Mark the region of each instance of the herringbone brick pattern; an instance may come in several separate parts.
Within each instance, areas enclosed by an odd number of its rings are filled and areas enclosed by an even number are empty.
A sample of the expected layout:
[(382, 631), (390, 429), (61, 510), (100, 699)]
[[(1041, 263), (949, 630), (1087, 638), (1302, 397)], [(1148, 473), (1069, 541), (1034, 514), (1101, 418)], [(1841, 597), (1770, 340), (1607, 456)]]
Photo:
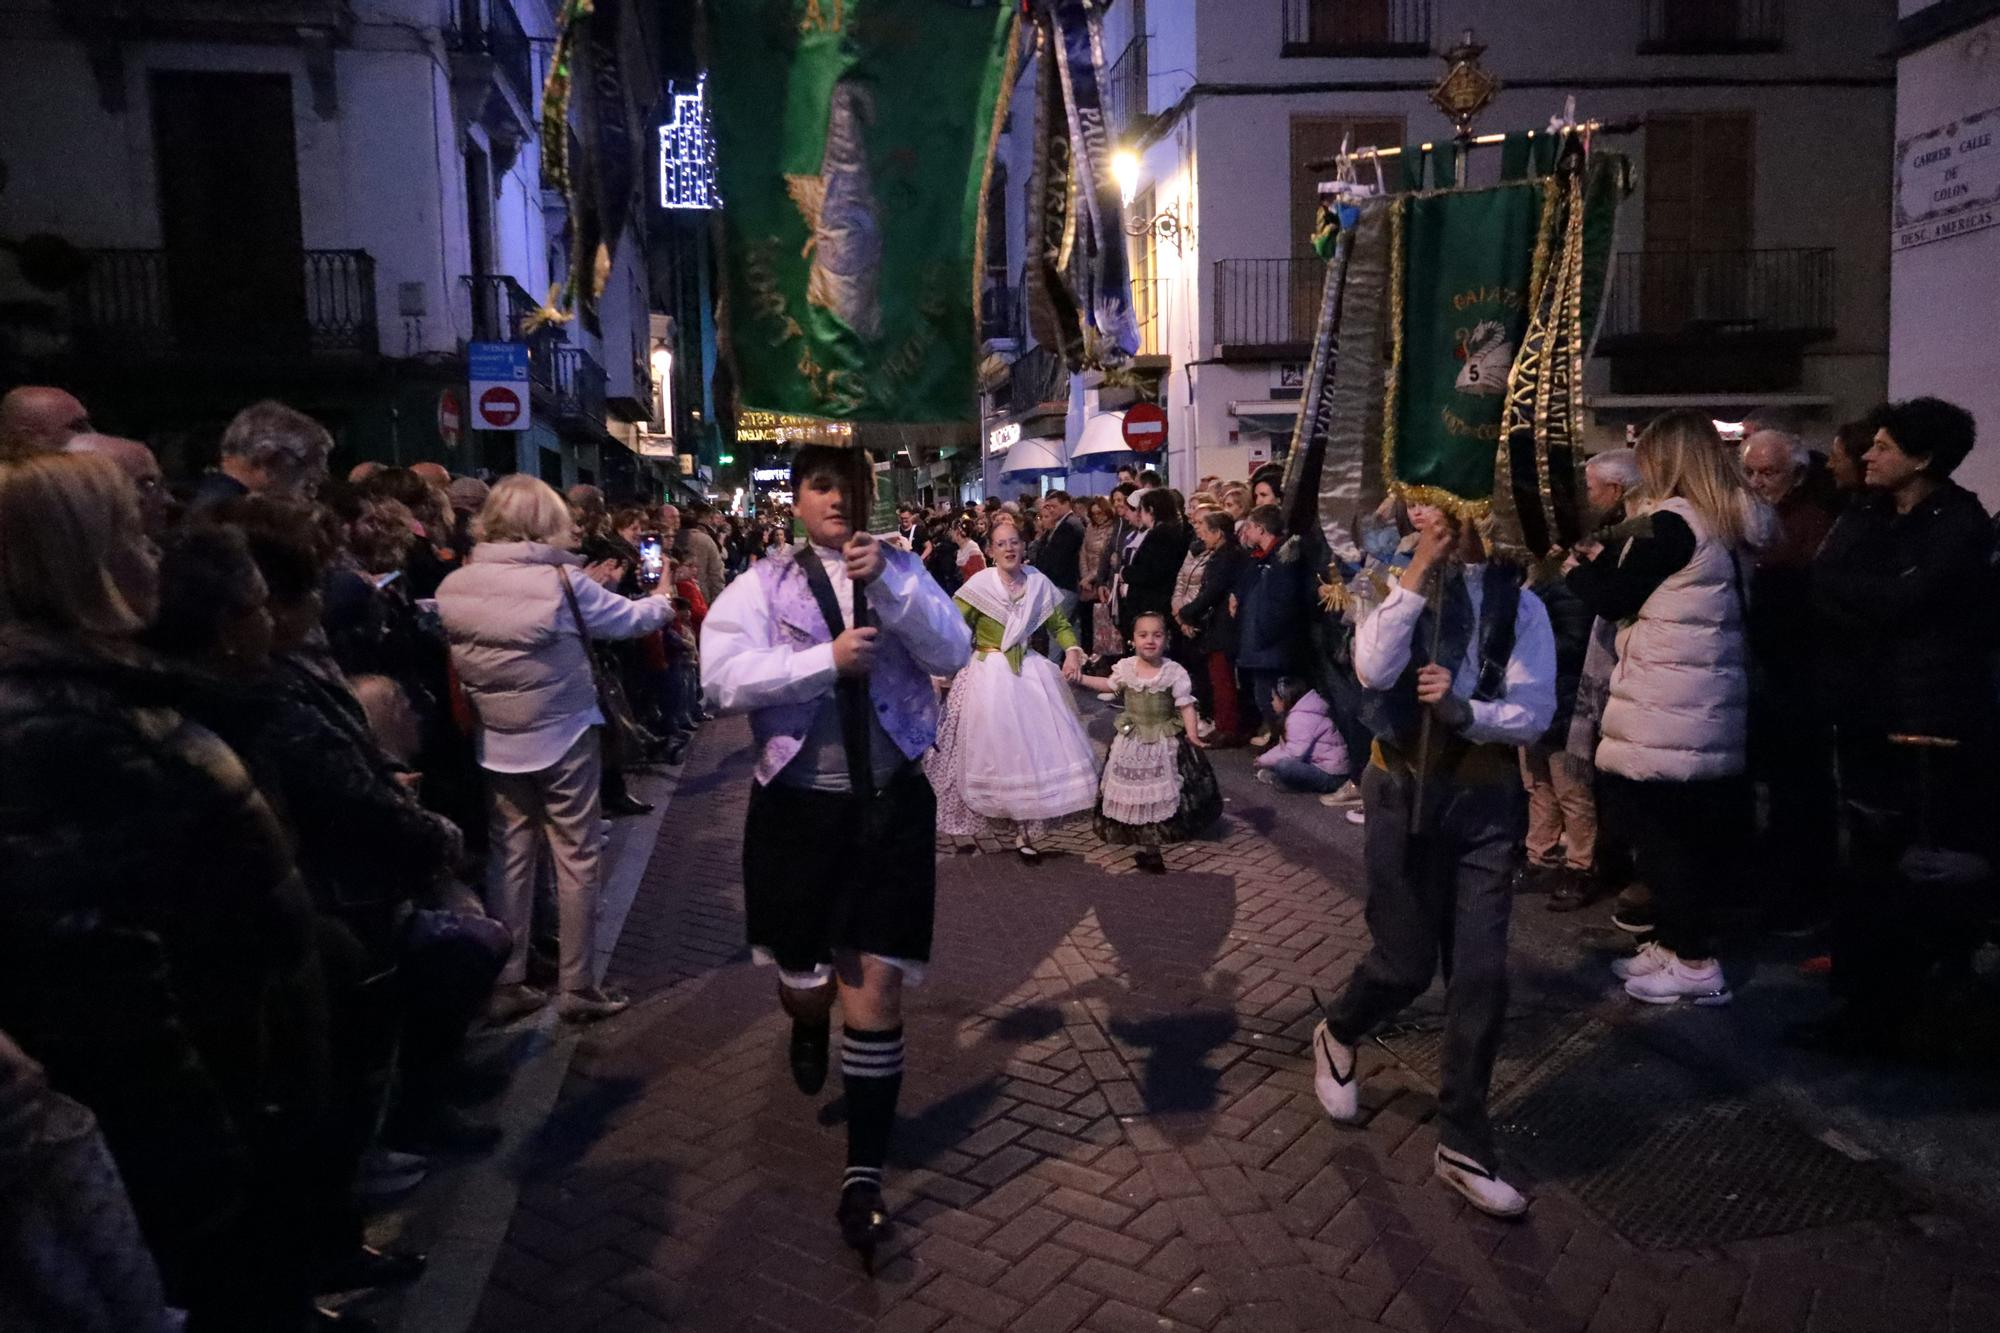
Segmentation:
[(842, 1156), (837, 1071), (820, 1099), (802, 1099), (790, 1084), (772, 974), (749, 965), (741, 941), (738, 853), (748, 774), (745, 728), (727, 721), (703, 733), (613, 964), (613, 979), (648, 1001), (591, 1038), (528, 1169), (520, 1206), (477, 1322), (486, 1331), (699, 1329), (1128, 1331), (1338, 1329), (1477, 1330), (1511, 1328), (1599, 1333), (2000, 1328), (2000, 1283), (1982, 1245), (1937, 1242), (1902, 1224), (1796, 1235), (1689, 1255), (1636, 1252), (1553, 1187), (1540, 1188), (1528, 1219), (1510, 1226), (1474, 1215), (1430, 1180), (1433, 1101), (1368, 1049), (1367, 1124), (1343, 1131), (1324, 1121), (1310, 1092), (1311, 987), (1338, 988), (1366, 946), (1358, 898), (1232, 818), (1216, 840), (1171, 849), (1168, 877), (1133, 874), (1130, 856), (1079, 830), (1051, 841), (1064, 854), (1030, 870), (1007, 856), (943, 857), (935, 967), (908, 1007), (910, 1067), (888, 1193), (903, 1226), (871, 1281), (838, 1242), (829, 1217)]

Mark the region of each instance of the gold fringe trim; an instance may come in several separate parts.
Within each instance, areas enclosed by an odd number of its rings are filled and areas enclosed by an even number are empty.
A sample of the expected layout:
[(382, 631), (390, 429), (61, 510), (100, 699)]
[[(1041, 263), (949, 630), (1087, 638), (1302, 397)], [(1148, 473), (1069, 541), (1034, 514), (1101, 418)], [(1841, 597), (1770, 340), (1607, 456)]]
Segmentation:
[(1406, 196), (1398, 196), (1389, 204), (1390, 248), (1388, 271), (1389, 314), (1392, 336), (1388, 373), (1385, 378), (1382, 453), (1383, 480), (1386, 490), (1400, 497), (1401, 485), (1396, 478), (1395, 460), (1399, 434), (1399, 410), (1400, 384), (1404, 361), (1405, 227)]

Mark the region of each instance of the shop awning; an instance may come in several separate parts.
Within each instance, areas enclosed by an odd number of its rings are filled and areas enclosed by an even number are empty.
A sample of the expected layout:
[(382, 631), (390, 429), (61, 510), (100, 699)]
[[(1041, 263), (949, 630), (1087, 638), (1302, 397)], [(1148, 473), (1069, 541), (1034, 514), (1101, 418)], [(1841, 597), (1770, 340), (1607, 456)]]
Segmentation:
[(1070, 458), (1070, 471), (1075, 472), (1112, 472), (1123, 466), (1145, 466), (1144, 457), (1129, 448), (1123, 436), (1124, 412), (1100, 412), (1086, 423), (1078, 443)]
[(1010, 448), (1002, 465), (1000, 475), (1007, 478), (1024, 477), (1062, 476), (1070, 470), (1065, 454), (1065, 441), (1059, 437), (1048, 438), (1023, 438)]
[(1296, 428), (1300, 404), (1295, 400), (1244, 400), (1229, 403), (1229, 412), (1240, 424), (1241, 428), (1266, 434), (1289, 434)]

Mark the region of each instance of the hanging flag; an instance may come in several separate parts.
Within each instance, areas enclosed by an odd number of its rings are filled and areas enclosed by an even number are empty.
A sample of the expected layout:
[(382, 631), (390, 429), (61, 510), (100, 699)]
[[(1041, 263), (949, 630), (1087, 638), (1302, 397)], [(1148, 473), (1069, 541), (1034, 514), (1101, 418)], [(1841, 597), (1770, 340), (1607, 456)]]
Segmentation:
[(1055, 49), (1053, 25), (1045, 14), (1038, 17), (1033, 30), (1037, 46), (1034, 134), (1028, 195), (1023, 283), (1028, 327), (1038, 345), (1057, 349), (1068, 369), (1081, 369), (1085, 352), (1082, 320), (1077, 295), (1069, 277), (1076, 239), (1073, 154), (1061, 77), (1052, 54)]
[(1104, 80), (1100, 8), (1087, 0), (1043, 0), (1054, 27), (1053, 51), (1060, 69), (1070, 125), (1089, 260), (1083, 304), (1092, 334), (1091, 360), (1102, 366), (1120, 365), (1136, 354), (1139, 340), (1132, 298), (1121, 192), (1111, 168), (1111, 148), (1102, 95)]
[(976, 240), (991, 149), (1015, 66), (1013, 5), (973, 8), (945, 0), (707, 0), (726, 286), (725, 316), (744, 407), (859, 422), (945, 423), (976, 417)]
[(1530, 293), (1547, 192), (1539, 181), (1396, 197), (1390, 206), (1389, 223), (1392, 351), (1384, 403), (1383, 468), (1388, 486), (1407, 501), (1442, 505), (1459, 514), (1483, 514), (1489, 509), (1509, 375), (1527, 325)]
[[(544, 184), (566, 196), (569, 222), (569, 273), (527, 323), (524, 332), (543, 324), (568, 322), (576, 308), (592, 309), (608, 281), (615, 250), (624, 233), (639, 172), (639, 144), (633, 129), (619, 52), (622, 0), (564, 0), (541, 109)], [(569, 115), (574, 100), (580, 123), (580, 159), (570, 152)]]

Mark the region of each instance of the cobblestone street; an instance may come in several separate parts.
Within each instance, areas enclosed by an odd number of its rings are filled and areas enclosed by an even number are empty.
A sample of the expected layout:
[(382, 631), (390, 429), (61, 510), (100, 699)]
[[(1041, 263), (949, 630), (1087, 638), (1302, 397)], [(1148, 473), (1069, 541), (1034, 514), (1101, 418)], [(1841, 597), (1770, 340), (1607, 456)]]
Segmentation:
[[(628, 1015), (584, 1038), (553, 1114), (520, 1163), (520, 1199), (476, 1317), (479, 1330), (788, 1329), (806, 1331), (1308, 1329), (1689, 1331), (1893, 1329), (1990, 1330), (2000, 1326), (2000, 1262), (1978, 1215), (1883, 1176), (1884, 1207), (1857, 1220), (1689, 1249), (1641, 1248), (1625, 1237), (1650, 1185), (1641, 1167), (1612, 1188), (1545, 1177), (1517, 1162), (1535, 1205), (1518, 1225), (1484, 1220), (1431, 1180), (1434, 1101), (1416, 1069), (1371, 1042), (1365, 1126), (1343, 1130), (1323, 1120), (1310, 1091), (1311, 987), (1326, 995), (1343, 982), (1367, 945), (1354, 866), (1358, 830), (1301, 845), (1282, 826), (1339, 819), (1306, 797), (1277, 797), (1252, 782), (1244, 755), (1218, 756), (1232, 814), (1211, 840), (1169, 850), (1170, 875), (1150, 878), (1084, 831), (1056, 839), (1046, 865), (1025, 869), (1011, 855), (944, 856), (933, 972), (908, 1005), (910, 1067), (887, 1191), (902, 1226), (872, 1282), (839, 1244), (830, 1218), (842, 1154), (838, 1072), (818, 1099), (801, 1098), (789, 1080), (772, 973), (749, 964), (742, 942), (738, 855), (748, 778), (747, 728), (733, 719), (708, 728), (687, 765), (612, 963), (612, 979), (640, 999)], [(1522, 1124), (1537, 1101), (1530, 1054), (1502, 1080), (1519, 1079)], [(1620, 1013), (1606, 1010), (1591, 1041), (1619, 1030)], [(1776, 1117), (1781, 1132), (1825, 1155), (1817, 1141)]]

